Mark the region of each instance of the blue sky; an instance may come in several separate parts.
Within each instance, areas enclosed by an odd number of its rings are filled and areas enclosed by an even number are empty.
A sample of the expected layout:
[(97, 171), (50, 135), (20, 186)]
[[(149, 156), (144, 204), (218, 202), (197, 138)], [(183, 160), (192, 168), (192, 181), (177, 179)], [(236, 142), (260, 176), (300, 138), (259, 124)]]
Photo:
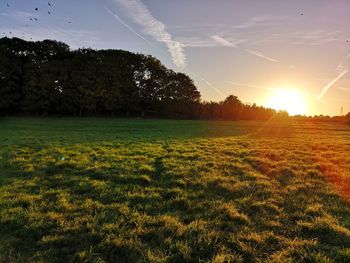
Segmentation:
[(144, 0), (55, 0), (48, 1), (36, 0), (0, 0), (0, 33), (4, 36), (15, 36), (30, 40), (55, 39), (68, 43), (72, 48), (87, 47), (99, 49), (111, 48), (122, 49), (154, 55), (168, 67), (186, 73), (192, 77), (205, 100), (221, 100), (230, 94), (236, 94), (242, 101), (266, 105), (277, 89), (283, 88), (298, 90), (307, 101), (307, 114), (339, 114), (343, 105), (345, 113), (350, 111), (350, 19), (350, 1), (346, 0), (327, 1), (323, 0), (295, 0), (291, 1), (271, 0)]

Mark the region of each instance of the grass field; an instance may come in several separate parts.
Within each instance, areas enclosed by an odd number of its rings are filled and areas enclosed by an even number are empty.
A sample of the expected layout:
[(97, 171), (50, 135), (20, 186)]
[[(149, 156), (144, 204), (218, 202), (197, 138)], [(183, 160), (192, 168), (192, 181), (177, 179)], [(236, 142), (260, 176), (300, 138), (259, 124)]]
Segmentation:
[(0, 262), (230, 262), (350, 262), (350, 127), (336, 124), (235, 122), (95, 119), (55, 119), (3, 118), (0, 122)]

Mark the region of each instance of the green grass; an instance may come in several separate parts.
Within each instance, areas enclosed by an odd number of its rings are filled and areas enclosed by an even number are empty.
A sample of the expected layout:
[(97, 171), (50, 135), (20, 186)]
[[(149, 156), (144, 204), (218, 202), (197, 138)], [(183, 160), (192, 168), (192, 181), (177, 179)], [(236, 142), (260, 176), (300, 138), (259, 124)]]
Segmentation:
[(350, 205), (340, 195), (347, 197), (346, 188), (339, 187), (350, 178), (350, 127), (335, 124), (235, 122), (95, 119), (56, 119), (0, 118), (0, 262), (248, 262), (350, 262)]

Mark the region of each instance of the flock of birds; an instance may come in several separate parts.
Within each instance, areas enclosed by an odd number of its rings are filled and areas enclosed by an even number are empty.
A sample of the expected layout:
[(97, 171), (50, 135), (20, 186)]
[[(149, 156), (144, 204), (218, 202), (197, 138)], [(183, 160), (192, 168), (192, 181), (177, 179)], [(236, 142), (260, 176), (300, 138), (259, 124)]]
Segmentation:
[[(52, 6), (50, 2), (48, 2), (49, 10), (47, 12), (48, 15), (51, 15), (51, 10)], [(33, 21), (38, 21), (40, 20), (36, 17), (30, 17), (29, 20), (35, 22)], [(37, 12), (39, 11), (39, 9), (37, 6), (34, 10)], [(9, 2), (8, 4), (7, 2), (6, 4), (9, 9), (10, 5)], [(303, 11), (302, 13), (300, 13), (301, 16), (305, 16), (304, 15)], [(71, 21), (67, 21), (67, 23), (71, 24), (72, 23)], [(11, 35), (12, 35), (12, 31), (9, 31), (11, 32), (7, 32)], [(6, 35), (6, 32), (3, 32), (3, 35)], [(349, 40), (346, 40), (347, 43), (349, 43)], [(30, 25), (24, 25), (27, 27)], [(25, 33), (22, 33), (22, 37), (24, 34)], [(31, 40), (33, 39), (31, 38), (30, 38)]]
[[(49, 10), (47, 10), (47, 14), (49, 15), (53, 14), (51, 12), (52, 4), (49, 2), (47, 2)], [(29, 17), (29, 21), (34, 22), (36, 22), (40, 20), (38, 19), (40, 18), (32, 16), (34, 17)], [(12, 35), (12, 31), (8, 31), (10, 32), (3, 32), (3, 36), (4, 34), (5, 36), (9, 34), (10, 35)], [(39, 8), (37, 7), (35, 8), (34, 9), (35, 12), (39, 12)], [(12, 6), (8, 3), (6, 3), (7, 8), (9, 8)], [(69, 24), (73, 23), (71, 21), (67, 21), (68, 25)], [(25, 27), (29, 27), (28, 23), (27, 25), (26, 23)], [(24, 34), (22, 31), (22, 36), (24, 36)], [(30, 38), (31, 40), (33, 39), (31, 38)]]

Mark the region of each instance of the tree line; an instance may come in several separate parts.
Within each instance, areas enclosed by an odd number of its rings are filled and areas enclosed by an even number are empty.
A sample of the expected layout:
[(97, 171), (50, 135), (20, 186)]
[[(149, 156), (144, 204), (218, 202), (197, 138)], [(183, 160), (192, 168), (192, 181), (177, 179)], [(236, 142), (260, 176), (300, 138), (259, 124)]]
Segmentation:
[(147, 117), (226, 120), (265, 120), (275, 116), (285, 117), (289, 114), (258, 106), (242, 103), (237, 97), (232, 95), (220, 102), (204, 102), (192, 79), (185, 74), (176, 72), (167, 68), (157, 59), (151, 55), (138, 54), (122, 50), (99, 50), (85, 49), (71, 50), (68, 45), (57, 41), (48, 40), (33, 42), (17, 38), (1, 38), (0, 43), (0, 111), (1, 115), (26, 114), (30, 115), (79, 116), (108, 116), (131, 117)]
[(334, 123), (346, 123), (350, 124), (350, 112), (345, 115), (338, 116), (334, 116), (323, 115), (305, 116), (300, 116), (302, 115), (293, 116), (293, 119), (299, 121), (304, 121), (321, 122), (325, 123), (329, 122)]

